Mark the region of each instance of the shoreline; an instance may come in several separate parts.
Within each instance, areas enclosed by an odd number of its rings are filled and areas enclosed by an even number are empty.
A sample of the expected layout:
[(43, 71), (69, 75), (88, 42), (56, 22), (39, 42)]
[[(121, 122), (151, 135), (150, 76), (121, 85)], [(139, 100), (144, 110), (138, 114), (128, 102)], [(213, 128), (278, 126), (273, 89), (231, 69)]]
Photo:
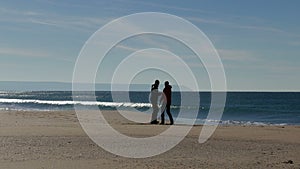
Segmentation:
[[(230, 126), (284, 126), (293, 126), (297, 127), (298, 125), (300, 128), (300, 124), (279, 123), (272, 123), (253, 121), (245, 121), (227, 120), (220, 120), (220, 123), (217, 125), (220, 126), (225, 126), (223, 127)], [(5, 112), (45, 112), (75, 112), (75, 110), (74, 109), (60, 110), (33, 110), (27, 109), (29, 110), (21, 109), (0, 109), (0, 113)], [(118, 110), (100, 110), (107, 113), (108, 112), (115, 112)], [(177, 123), (177, 125), (181, 125), (183, 126), (185, 125), (190, 126), (189, 124), (182, 122), (181, 123)], [(201, 123), (196, 123), (192, 125), (195, 126), (202, 126), (205, 124)], [(88, 110), (79, 110), (82, 111), (96, 111), (94, 110), (90, 110), (86, 109)], [(203, 121), (203, 119), (196, 119), (199, 120)], [(221, 123), (224, 122), (226, 123)]]
[[(193, 126), (190, 132), (185, 139), (172, 149), (160, 155), (143, 159), (134, 159), (119, 157), (104, 150), (93, 142), (84, 132), (78, 122), (76, 115), (74, 111), (51, 111), (47, 112), (33, 111), (0, 111), (0, 168), (12, 169), (19, 168), (29, 169), (34, 168), (60, 168), (64, 169), (71, 168), (122, 168), (126, 169), (133, 168), (300, 168), (300, 158), (298, 154), (300, 153), (300, 126), (218, 126), (215, 132), (209, 140), (202, 144), (198, 144), (198, 138), (202, 128), (201, 125)], [(146, 125), (129, 122), (123, 119), (114, 111), (103, 111), (105, 116), (118, 131), (129, 136), (136, 137), (149, 137), (158, 134), (167, 129), (170, 125)]]

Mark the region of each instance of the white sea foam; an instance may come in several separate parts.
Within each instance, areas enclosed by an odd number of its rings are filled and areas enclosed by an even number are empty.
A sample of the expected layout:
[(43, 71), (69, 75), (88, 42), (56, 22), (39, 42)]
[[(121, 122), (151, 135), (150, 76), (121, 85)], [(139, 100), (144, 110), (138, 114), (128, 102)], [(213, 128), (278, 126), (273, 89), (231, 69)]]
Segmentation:
[(11, 109), (8, 108), (0, 108), (0, 111), (7, 111)]
[(285, 126), (289, 124), (285, 123), (268, 123), (264, 122), (246, 121), (228, 120), (221, 120), (205, 119), (196, 119), (195, 123), (193, 119), (179, 118), (177, 118), (176, 122), (177, 124), (192, 125), (196, 124), (199, 125), (204, 125), (205, 121), (206, 123), (206, 125), (217, 125), (215, 124), (223, 125), (227, 126), (225, 125), (233, 126), (231, 125), (244, 126)]
[(0, 103), (27, 103), (40, 104), (59, 105), (75, 105), (94, 106), (98, 106), (117, 107), (132, 107), (136, 108), (147, 107), (151, 107), (151, 104), (149, 103), (139, 103), (121, 102), (109, 102), (91, 101), (61, 101), (45, 100), (41, 100), (23, 99), (8, 99), (0, 98)]

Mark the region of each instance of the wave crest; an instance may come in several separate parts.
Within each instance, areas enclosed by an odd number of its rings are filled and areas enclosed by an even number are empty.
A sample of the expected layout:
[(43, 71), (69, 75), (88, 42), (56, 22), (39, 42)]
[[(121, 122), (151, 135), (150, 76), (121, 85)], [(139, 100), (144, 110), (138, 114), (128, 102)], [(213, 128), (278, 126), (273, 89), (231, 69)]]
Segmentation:
[(59, 105), (74, 105), (93, 106), (98, 106), (117, 107), (132, 107), (137, 108), (148, 107), (152, 107), (150, 103), (139, 103), (121, 102), (109, 102), (91, 101), (59, 101), (45, 100), (41, 100), (23, 99), (6, 99), (0, 98), (0, 103), (25, 103), (40, 104)]

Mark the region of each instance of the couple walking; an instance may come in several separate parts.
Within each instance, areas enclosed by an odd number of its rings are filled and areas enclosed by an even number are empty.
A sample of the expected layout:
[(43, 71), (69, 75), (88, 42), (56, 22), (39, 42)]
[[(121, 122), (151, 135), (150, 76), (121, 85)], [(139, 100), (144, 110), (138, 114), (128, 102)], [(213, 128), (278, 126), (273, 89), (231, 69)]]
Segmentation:
[(159, 102), (162, 103), (161, 116), (161, 124), (164, 124), (165, 122), (165, 113), (163, 112), (167, 111), (166, 112), (169, 117), (170, 121), (170, 125), (174, 125), (174, 121), (172, 115), (170, 111), (171, 101), (171, 95), (172, 91), (171, 90), (172, 86), (171, 85), (170, 86), (168, 81), (165, 81), (165, 88), (163, 89), (163, 93), (160, 93), (158, 90), (159, 82), (160, 84), (159, 80), (156, 80), (154, 84), (152, 84), (151, 89), (151, 93), (150, 100), (152, 105), (153, 111), (152, 115), (151, 124), (158, 124), (157, 115), (159, 110), (158, 105), (158, 100), (159, 96), (161, 96)]

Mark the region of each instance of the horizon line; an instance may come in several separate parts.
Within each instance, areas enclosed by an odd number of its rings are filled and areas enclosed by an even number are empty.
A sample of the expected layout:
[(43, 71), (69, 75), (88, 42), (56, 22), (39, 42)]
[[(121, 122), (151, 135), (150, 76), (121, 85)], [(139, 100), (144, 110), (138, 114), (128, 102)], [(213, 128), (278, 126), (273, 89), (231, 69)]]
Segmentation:
[[(239, 90), (229, 89), (224, 91), (222, 90), (217, 90), (213, 91), (209, 90), (189, 91), (192, 92), (300, 92), (300, 90), (281, 89), (274, 90), (264, 89), (245, 89)], [(5, 83), (43, 83), (60, 83), (67, 84), (71, 84), (74, 82), (70, 82), (52, 81), (0, 81), (0, 83), (4, 82)], [(71, 90), (2, 90), (3, 91), (73, 91)], [(150, 84), (142, 83), (135, 83), (133, 84), (130, 85), (148, 85)], [(105, 85), (109, 85), (112, 83), (96, 83), (94, 84)], [(76, 83), (89, 84), (89, 85), (94, 83), (90, 83), (78, 82)], [(149, 91), (147, 90), (129, 90), (132, 91)], [(128, 84), (122, 83), (116, 84), (118, 85), (126, 85)], [(111, 91), (109, 90), (95, 90), (98, 91)], [(180, 90), (184, 92), (190, 90)], [(129, 91), (127, 90), (118, 90), (121, 91)], [(79, 90), (82, 91), (89, 91), (87, 90)], [(172, 90), (175, 91), (181, 91), (179, 90)], [(175, 86), (180, 86), (178, 85), (172, 85)], [(0, 90), (1, 92), (1, 89)]]

